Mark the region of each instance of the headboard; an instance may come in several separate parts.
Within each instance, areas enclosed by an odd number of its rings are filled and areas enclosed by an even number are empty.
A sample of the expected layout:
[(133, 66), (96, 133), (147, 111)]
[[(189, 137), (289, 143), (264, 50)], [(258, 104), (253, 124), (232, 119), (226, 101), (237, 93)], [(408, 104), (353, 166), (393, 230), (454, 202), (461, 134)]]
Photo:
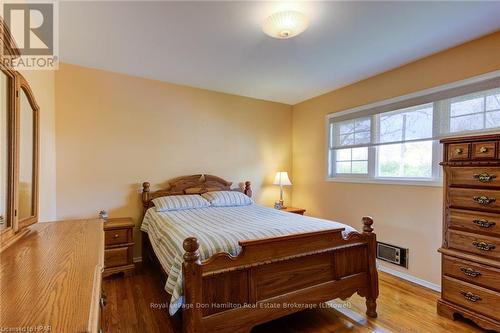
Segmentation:
[(147, 209), (153, 206), (152, 200), (156, 198), (164, 196), (190, 194), (200, 194), (211, 191), (215, 191), (228, 190), (241, 192), (250, 197), (252, 196), (251, 184), (250, 181), (246, 181), (243, 188), (231, 189), (232, 182), (229, 182), (219, 177), (211, 175), (197, 174), (198, 175), (181, 176), (168, 181), (166, 188), (151, 192), (149, 182), (145, 182), (141, 185), (143, 186), (142, 193), (143, 213), (145, 213)]

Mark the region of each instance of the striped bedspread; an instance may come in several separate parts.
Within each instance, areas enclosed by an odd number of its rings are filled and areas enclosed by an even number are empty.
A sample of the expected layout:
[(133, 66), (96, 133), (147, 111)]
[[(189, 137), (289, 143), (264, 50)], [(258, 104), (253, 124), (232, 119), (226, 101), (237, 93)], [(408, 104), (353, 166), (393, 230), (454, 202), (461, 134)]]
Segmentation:
[(338, 228), (345, 228), (344, 235), (356, 229), (339, 223), (280, 211), (255, 204), (246, 206), (226, 207), (211, 207), (163, 212), (156, 212), (154, 208), (150, 208), (146, 213), (142, 223), (141, 230), (148, 233), (153, 249), (168, 277), (165, 289), (171, 296), (169, 311), (172, 316), (182, 304), (182, 259), (184, 252), (182, 245), (184, 239), (194, 236), (199, 240), (201, 260), (205, 260), (214, 254), (220, 252), (227, 252), (236, 256), (242, 249), (237, 243), (241, 240), (248, 240)]

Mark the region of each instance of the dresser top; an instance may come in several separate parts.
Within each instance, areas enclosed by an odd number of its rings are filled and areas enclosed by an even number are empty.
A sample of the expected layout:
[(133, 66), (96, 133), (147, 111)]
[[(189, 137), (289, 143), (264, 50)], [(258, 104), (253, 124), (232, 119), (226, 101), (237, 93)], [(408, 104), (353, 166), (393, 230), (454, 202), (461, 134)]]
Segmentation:
[(27, 233), (0, 254), (0, 327), (21, 328), (29, 329), (39, 327), (40, 331), (50, 331), (42, 328), (49, 327), (51, 332), (83, 332), (94, 331), (89, 324), (96, 312), (95, 301), (99, 297), (104, 243), (102, 220), (76, 220), (58, 222), (38, 223), (30, 227)]
[(104, 230), (118, 229), (125, 228), (129, 228), (134, 227), (134, 222), (132, 218), (128, 217), (125, 217), (121, 218), (111, 218), (105, 221), (104, 224)]
[(467, 142), (475, 142), (479, 141), (496, 140), (500, 140), (500, 133), (496, 133), (498, 134), (476, 135), (466, 136), (454, 137), (444, 138), (440, 140), (440, 143), (446, 143)]

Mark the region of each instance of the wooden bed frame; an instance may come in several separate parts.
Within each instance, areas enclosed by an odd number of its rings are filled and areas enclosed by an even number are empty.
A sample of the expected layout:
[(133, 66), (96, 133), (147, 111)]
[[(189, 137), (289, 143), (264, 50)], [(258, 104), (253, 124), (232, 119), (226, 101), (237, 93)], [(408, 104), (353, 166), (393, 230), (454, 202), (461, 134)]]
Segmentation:
[[(183, 243), (184, 250), (183, 277), (184, 305), (182, 309), (183, 332), (249, 332), (253, 326), (338, 298), (346, 299), (356, 293), (366, 298), (367, 316), (376, 317), (376, 300), (378, 296), (378, 277), (376, 267), (376, 236), (372, 229), (373, 220), (369, 217), (362, 217), (363, 233), (351, 232), (345, 240), (342, 236), (342, 228), (261, 239), (240, 241), (241, 251), (237, 257), (226, 253), (217, 253), (206, 260), (200, 261), (198, 240), (193, 237), (185, 239)], [(143, 183), (142, 199), (144, 211), (153, 206), (151, 200), (161, 196), (202, 193), (215, 190), (236, 190), (252, 196), (251, 185), (248, 181), (239, 189), (231, 189), (231, 183), (215, 176), (207, 175), (194, 175), (175, 178), (167, 183), (167, 188), (151, 193), (149, 183)], [(147, 234), (143, 234), (143, 259), (148, 262), (148, 256), (154, 256)]]

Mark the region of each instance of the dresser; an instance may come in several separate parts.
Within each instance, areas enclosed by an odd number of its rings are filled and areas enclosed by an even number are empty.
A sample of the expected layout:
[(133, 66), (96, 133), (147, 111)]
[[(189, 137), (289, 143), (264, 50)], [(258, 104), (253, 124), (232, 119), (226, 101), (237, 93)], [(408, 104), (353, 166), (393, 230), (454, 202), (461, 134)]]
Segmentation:
[(443, 243), (440, 251), (442, 255), (442, 293), (437, 305), (439, 314), (452, 318), (456, 313), (473, 321), (483, 328), (500, 331), (500, 134), (444, 139), (440, 141), (444, 146), (444, 159), (442, 163), (444, 175)]
[(105, 259), (105, 269), (103, 273), (103, 277), (118, 273), (124, 273), (124, 275), (129, 275), (134, 272), (133, 253), (134, 240), (133, 235), (134, 221), (130, 218), (112, 218), (104, 221), (105, 243), (104, 257)]
[(76, 220), (44, 223), (37, 223), (26, 229), (16, 242), (3, 249), (0, 255), (0, 297), (1, 310), (0, 327), (5, 330), (28, 332), (100, 332), (100, 322), (102, 307), (106, 304), (101, 289), (101, 275), (103, 267), (104, 234), (102, 220)]

